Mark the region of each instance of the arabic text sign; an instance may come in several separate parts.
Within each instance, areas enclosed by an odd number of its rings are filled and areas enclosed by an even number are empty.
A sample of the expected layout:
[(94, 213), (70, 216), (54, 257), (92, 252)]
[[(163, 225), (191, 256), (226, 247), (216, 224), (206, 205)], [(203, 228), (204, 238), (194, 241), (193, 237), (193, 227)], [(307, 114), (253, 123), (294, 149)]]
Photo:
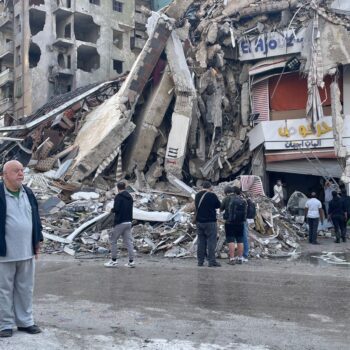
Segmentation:
[(279, 32), (264, 33), (254, 37), (243, 38), (239, 40), (239, 58), (241, 61), (258, 59), (263, 58), (283, 55), (300, 52), (302, 49), (304, 38), (305, 28), (296, 34), (294, 30), (291, 30)]
[(303, 119), (286, 120), (263, 122), (262, 126), (264, 135), (266, 149), (275, 150), (290, 150), (324, 148), (333, 147), (334, 142), (332, 126), (332, 117), (325, 117), (324, 119), (316, 124), (315, 132), (312, 131), (307, 120)]

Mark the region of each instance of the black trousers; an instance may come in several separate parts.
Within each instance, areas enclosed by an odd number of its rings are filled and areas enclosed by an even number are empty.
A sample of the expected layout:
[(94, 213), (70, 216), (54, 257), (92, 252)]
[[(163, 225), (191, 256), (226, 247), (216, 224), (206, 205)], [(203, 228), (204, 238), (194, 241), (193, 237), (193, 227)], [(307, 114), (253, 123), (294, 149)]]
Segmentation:
[(345, 238), (346, 236), (346, 225), (345, 218), (342, 216), (332, 216), (332, 221), (334, 226), (336, 238), (338, 240), (341, 238), (339, 237)]
[(319, 221), (319, 218), (308, 218), (309, 232), (309, 243), (316, 243), (317, 241), (317, 233)]

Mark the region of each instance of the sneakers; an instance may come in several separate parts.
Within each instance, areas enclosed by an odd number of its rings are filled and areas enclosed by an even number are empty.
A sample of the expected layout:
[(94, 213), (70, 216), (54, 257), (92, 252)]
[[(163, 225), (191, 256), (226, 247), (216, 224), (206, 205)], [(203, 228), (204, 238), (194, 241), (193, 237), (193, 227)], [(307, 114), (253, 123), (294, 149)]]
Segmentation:
[(215, 261), (215, 262), (208, 264), (209, 267), (221, 267), (221, 264), (220, 263)]
[(131, 262), (129, 262), (124, 265), (125, 267), (134, 268), (135, 268), (135, 262), (133, 261)]
[(230, 259), (228, 262), (229, 265), (235, 265), (236, 264), (235, 259)]
[(249, 261), (248, 258), (243, 257), (242, 259), (242, 263), (243, 262), (245, 263)]
[(118, 267), (116, 266), (118, 266), (118, 262), (116, 261), (110, 260), (106, 263), (104, 263), (104, 266), (108, 268)]

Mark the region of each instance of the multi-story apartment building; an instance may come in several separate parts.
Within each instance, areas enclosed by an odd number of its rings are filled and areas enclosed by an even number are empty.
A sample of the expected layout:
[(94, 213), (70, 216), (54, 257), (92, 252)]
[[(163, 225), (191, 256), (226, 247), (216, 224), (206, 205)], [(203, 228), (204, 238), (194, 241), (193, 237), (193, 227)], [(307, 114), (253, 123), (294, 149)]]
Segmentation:
[(137, 4), (150, 7), (150, 1), (141, 1), (125, 0), (30, 0), (26, 1), (12, 0), (0, 0), (0, 116), (6, 112), (16, 119), (29, 115), (56, 95), (68, 92), (86, 84), (110, 80), (128, 71), (131, 67), (146, 40), (145, 28), (146, 18)]

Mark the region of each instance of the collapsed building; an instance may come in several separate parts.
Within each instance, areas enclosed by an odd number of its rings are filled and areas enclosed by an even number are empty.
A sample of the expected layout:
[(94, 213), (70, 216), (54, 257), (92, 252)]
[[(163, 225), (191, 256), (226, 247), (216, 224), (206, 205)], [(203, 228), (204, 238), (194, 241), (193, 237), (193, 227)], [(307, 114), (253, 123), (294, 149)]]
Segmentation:
[[(252, 174), (259, 177), (267, 195), (278, 176), (288, 183), (290, 193), (296, 189), (306, 192), (318, 186), (320, 179), (342, 179), (347, 184), (350, 177), (348, 145), (350, 135), (349, 118), (349, 44), (346, 39), (350, 25), (346, 4), (332, 1), (260, 0), (239, 1), (219, 0), (196, 1), (186, 0), (175, 0), (159, 12), (150, 12), (143, 8), (141, 12), (148, 17), (148, 38), (129, 73), (111, 82), (89, 85), (63, 95), (44, 106), (18, 124), (0, 128), (2, 135), (1, 153), (3, 161), (9, 158), (16, 158), (49, 176), (54, 187), (62, 191), (61, 195), (87, 187), (105, 191), (112, 190), (117, 180), (126, 178), (133, 182), (134, 191), (172, 194), (188, 197), (194, 194), (192, 187), (205, 179), (215, 182), (230, 181), (237, 177)], [(268, 218), (268, 212), (277, 210), (267, 204), (264, 221), (271, 229), (273, 217)], [(279, 234), (286, 247), (296, 247), (295, 240), (290, 241), (287, 235)], [(283, 232), (289, 231), (282, 222)]]

